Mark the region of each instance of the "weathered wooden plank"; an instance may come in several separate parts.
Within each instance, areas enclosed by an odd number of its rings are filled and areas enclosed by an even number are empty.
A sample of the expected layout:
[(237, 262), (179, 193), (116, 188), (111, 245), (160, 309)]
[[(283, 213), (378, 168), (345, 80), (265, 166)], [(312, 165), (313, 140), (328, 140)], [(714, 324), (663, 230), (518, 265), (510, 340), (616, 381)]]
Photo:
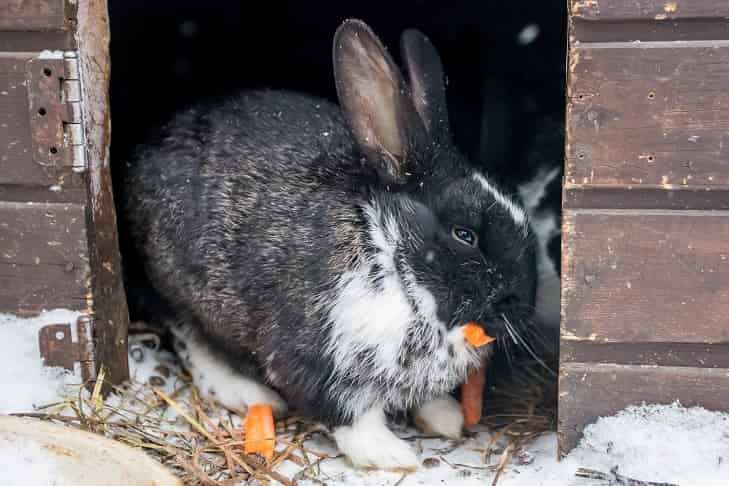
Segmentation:
[(39, 186), (61, 192), (72, 183), (78, 185), (84, 182), (73, 176), (73, 153), (64, 126), (73, 116), (62, 92), (62, 80), (65, 75), (63, 54), (0, 53), (0, 146), (4, 148), (0, 155), (0, 184)]
[(562, 315), (560, 353), (559, 437), (561, 456), (577, 444), (585, 425), (632, 404), (680, 402), (725, 411), (729, 400), (729, 191), (728, 153), (724, 146), (729, 140), (729, 2), (718, 0), (570, 0), (567, 129), (562, 245)]
[(71, 30), (67, 31), (62, 31), (0, 31), (0, 51), (7, 52), (39, 52), (48, 49), (70, 50), (76, 48), (76, 40)]
[[(26, 170), (22, 167), (32, 158), (32, 143), (30, 121), (28, 114), (28, 96), (26, 84), (26, 67), (29, 60), (29, 55), (19, 55), (17, 56), (0, 56), (0, 146), (3, 150), (0, 154), (0, 176), (4, 183), (16, 178), (24, 179), (24, 175), (16, 175), (17, 170)], [(36, 177), (45, 177), (42, 173), (33, 175)], [(41, 171), (29, 164), (33, 170)]]
[(72, 202), (85, 203), (87, 195), (82, 173), (71, 173), (67, 184), (60, 189), (53, 186), (33, 186), (14, 184), (0, 184), (0, 201), (17, 202), (56, 203)]
[(0, 30), (12, 31), (55, 30), (69, 30), (75, 25), (75, 3), (68, 0), (3, 0), (0, 4)]
[(567, 340), (561, 342), (560, 351), (561, 362), (604, 363), (638, 365), (721, 368), (729, 368), (729, 343), (721, 344), (687, 343), (659, 343), (655, 342), (645, 343), (641, 342), (599, 343), (588, 341), (573, 341)]
[(729, 21), (723, 18), (686, 18), (667, 20), (636, 20), (606, 21), (596, 21), (574, 18), (571, 22), (571, 38), (581, 43), (588, 42), (632, 42), (637, 41), (646, 42), (659, 41), (724, 40), (729, 39)]
[(589, 186), (651, 186), (669, 189), (684, 186), (729, 186), (729, 174), (725, 162), (729, 156), (729, 92), (726, 88), (726, 81), (729, 77), (729, 41), (695, 42), (600, 44), (586, 44), (572, 47), (570, 54), (566, 162), (566, 184)]
[(563, 208), (588, 209), (665, 209), (688, 210), (729, 210), (729, 187), (709, 186), (685, 186), (666, 188), (659, 186), (648, 186), (644, 185), (634, 186), (585, 186), (571, 184), (564, 189)]
[(562, 294), (562, 339), (607, 342), (729, 343), (729, 211), (646, 211), (566, 210), (563, 217)]
[(729, 399), (729, 369), (721, 368), (713, 369), (697, 368), (637, 366), (585, 363), (562, 363), (560, 371), (559, 392), (559, 455), (563, 455), (576, 445), (586, 425), (595, 421), (598, 417), (611, 415), (627, 406), (648, 403), (669, 404), (679, 400), (684, 407), (701, 406), (711, 410), (725, 410)]
[(594, 20), (657, 19), (655, 20), (689, 18), (724, 18), (729, 17), (729, 3), (723, 0), (592, 0), (570, 0), (570, 12), (573, 17)]
[(90, 262), (93, 278), (92, 296), (95, 357), (99, 366), (103, 365), (107, 370), (107, 376), (111, 383), (119, 383), (129, 378), (127, 339), (129, 318), (122, 276), (115, 208), (112, 190), (109, 153), (110, 144), (109, 85), (110, 68), (109, 45), (110, 34), (106, 0), (78, 0), (78, 36), (82, 41), (82, 48), (79, 53), (79, 65), (84, 82), (82, 95), (85, 125), (86, 155), (88, 161), (90, 218), (89, 223), (92, 234), (89, 240)]
[(85, 206), (77, 204), (45, 204), (0, 202), (0, 312), (24, 314), (35, 314), (45, 309), (62, 308), (73, 310), (87, 310), (87, 297), (90, 291)]

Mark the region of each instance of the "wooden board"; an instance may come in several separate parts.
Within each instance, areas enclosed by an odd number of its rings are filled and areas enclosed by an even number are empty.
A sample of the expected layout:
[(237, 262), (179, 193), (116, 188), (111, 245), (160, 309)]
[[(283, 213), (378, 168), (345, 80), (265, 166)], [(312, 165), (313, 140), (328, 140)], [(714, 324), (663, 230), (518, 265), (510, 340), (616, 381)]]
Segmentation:
[(713, 368), (729, 368), (729, 343), (710, 344), (702, 343), (650, 342), (597, 342), (564, 340), (561, 345), (560, 352), (560, 358), (563, 363), (577, 362), (582, 363), (605, 363), (635, 365), (686, 367)]
[(569, 144), (567, 148), (566, 181), (569, 185), (653, 187), (668, 189), (701, 186), (729, 188), (729, 175), (725, 162), (729, 155), (729, 93), (726, 89), (729, 60), (729, 41), (676, 42), (588, 44), (573, 48), (570, 57), (570, 75), (568, 115)]
[[(53, 354), (54, 361), (65, 366), (78, 359), (90, 366), (82, 366), (89, 376), (103, 364), (109, 383), (120, 383), (128, 378), (127, 347), (128, 316), (123, 286), (109, 166), (110, 127), (108, 91), (109, 75), (109, 26), (106, 0), (10, 0), (0, 3), (0, 93), (0, 148), (0, 187), (0, 312), (35, 314), (45, 309), (66, 308), (83, 312), (78, 344), (61, 340), (41, 348)], [(54, 335), (48, 329), (39, 336), (44, 339)]]
[(22, 457), (30, 463), (48, 463), (53, 465), (54, 483), (70, 486), (88, 486), (93, 485), (116, 486), (182, 486), (181, 482), (172, 472), (142, 450), (97, 434), (51, 422), (34, 419), (0, 415), (0, 440), (7, 443), (31, 444), (35, 446), (33, 457)]
[(729, 17), (729, 4), (724, 0), (570, 0), (571, 15), (575, 18), (608, 21), (620, 20), (649, 19), (659, 20), (689, 18), (712, 18), (717, 19)]
[(72, 105), (67, 102), (63, 87), (69, 85), (66, 61), (61, 54), (49, 55), (38, 53), (0, 53), (0, 146), (5, 147), (0, 157), (0, 186), (24, 186), (37, 189), (41, 192), (57, 192), (56, 198), (68, 190), (73, 191), (66, 200), (83, 201), (78, 199), (78, 190), (84, 186), (84, 180), (73, 172), (73, 147), (70, 140), (69, 122), (80, 122), (80, 114), (71, 109)]
[(88, 308), (87, 300), (90, 289), (86, 224), (86, 210), (83, 205), (71, 204), (17, 203), (0, 202), (0, 304), (0, 312), (27, 315), (37, 314), (43, 310), (62, 307), (82, 311)]
[(729, 211), (702, 212), (698, 211), (567, 210), (563, 216), (563, 277), (562, 294), (563, 304), (562, 339), (601, 342), (641, 342), (729, 343)]
[(107, 368), (107, 376), (111, 383), (119, 383), (129, 378), (127, 338), (129, 319), (125, 292), (122, 279), (122, 264), (119, 250), (117, 225), (111, 178), (109, 153), (111, 138), (111, 120), (109, 110), (109, 86), (111, 67), (109, 52), (109, 20), (106, 0), (80, 0), (78, 7), (78, 26), (77, 35), (84, 41), (79, 52), (79, 67), (84, 76), (82, 95), (83, 103), (88, 180), (89, 226), (94, 229), (89, 240), (89, 250), (92, 281), (92, 304), (94, 319), (94, 341), (97, 363)]
[(9, 31), (27, 31), (68, 30), (73, 27), (75, 20), (75, 10), (73, 6), (75, 3), (68, 0), (3, 0), (0, 4), (0, 30)]
[(711, 410), (727, 410), (726, 391), (729, 387), (729, 369), (723, 368), (712, 369), (689, 367), (663, 367), (584, 363), (563, 363), (560, 371), (559, 394), (559, 431), (560, 454), (563, 455), (576, 445), (584, 427), (601, 416), (609, 416), (630, 405), (639, 405), (643, 403), (671, 404), (677, 400), (684, 406), (701, 406)]
[(566, 155), (562, 241), (562, 313), (560, 359), (559, 438), (561, 455), (576, 445), (585, 425), (632, 404), (674, 402), (722, 410), (729, 410), (729, 163), (729, 83), (729, 2), (714, 0), (671, 1), (643, 0), (570, 0)]

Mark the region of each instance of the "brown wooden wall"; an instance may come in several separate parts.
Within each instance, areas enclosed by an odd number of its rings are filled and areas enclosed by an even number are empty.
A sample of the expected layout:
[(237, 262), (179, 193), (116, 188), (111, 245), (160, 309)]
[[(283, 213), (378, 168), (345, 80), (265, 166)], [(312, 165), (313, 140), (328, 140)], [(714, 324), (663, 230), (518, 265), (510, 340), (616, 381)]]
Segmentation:
[(699, 405), (712, 409), (729, 409), (729, 19), (729, 2), (722, 0), (570, 0), (566, 163), (564, 193), (560, 399), (560, 452), (565, 453), (575, 445), (584, 426), (599, 417), (640, 402), (670, 403), (678, 399), (686, 406)]
[(109, 137), (108, 86), (109, 72), (107, 4), (105, 0), (0, 0), (0, 312), (31, 316), (44, 310), (63, 308), (83, 312), (81, 323), (57, 323), (63, 325), (90, 328), (90, 334), (79, 329), (78, 336), (88, 336), (94, 343), (55, 343), (53, 356), (46, 356), (46, 364), (69, 364), (59, 353), (81, 357), (80, 349), (93, 349), (92, 358), (81, 369), (89, 378), (101, 363), (105, 365), (113, 381), (121, 381), (128, 376), (126, 345), (128, 318), (122, 284), (116, 225), (108, 163)]

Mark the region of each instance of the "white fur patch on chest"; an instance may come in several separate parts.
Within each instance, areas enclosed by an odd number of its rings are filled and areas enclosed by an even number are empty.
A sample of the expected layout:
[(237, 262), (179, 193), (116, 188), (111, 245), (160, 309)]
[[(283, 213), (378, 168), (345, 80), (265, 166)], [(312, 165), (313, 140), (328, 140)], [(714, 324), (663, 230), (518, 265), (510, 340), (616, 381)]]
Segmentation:
[[(397, 361), (406, 338), (408, 329), (417, 317), (395, 266), (396, 249), (401, 237), (397, 224), (388, 216), (384, 216), (375, 206), (369, 206), (364, 210), (370, 222), (370, 237), (377, 251), (372, 261), (363, 262), (355, 269), (342, 275), (338, 283), (338, 296), (329, 311), (331, 330), (329, 348), (338, 369), (347, 369), (357, 365), (355, 361), (366, 355), (371, 357), (373, 365), (383, 373), (389, 373)], [(425, 289), (418, 289), (423, 304), (434, 311), (436, 299)], [(378, 283), (373, 282), (375, 265), (379, 268)], [(443, 325), (434, 321), (433, 325)]]
[[(475, 361), (474, 353), (464, 345), (460, 331), (454, 329), (448, 332), (445, 324), (437, 318), (437, 301), (429, 290), (418, 283), (413, 274), (406, 269), (399, 273), (395, 263), (397, 245), (401, 237), (396, 222), (373, 205), (364, 210), (370, 222), (370, 237), (376, 249), (375, 255), (339, 277), (335, 302), (328, 306), (329, 339), (324, 352), (333, 358), (336, 380), (356, 379), (361, 388), (346, 391), (358, 394), (358, 400), (349, 400), (342, 406), (355, 407), (350, 411), (355, 417), (374, 402), (379, 403), (387, 409), (411, 405), (417, 396), (438, 391), (443, 392), (443, 387), (458, 380)], [(408, 366), (403, 364), (404, 356), (411, 361)]]

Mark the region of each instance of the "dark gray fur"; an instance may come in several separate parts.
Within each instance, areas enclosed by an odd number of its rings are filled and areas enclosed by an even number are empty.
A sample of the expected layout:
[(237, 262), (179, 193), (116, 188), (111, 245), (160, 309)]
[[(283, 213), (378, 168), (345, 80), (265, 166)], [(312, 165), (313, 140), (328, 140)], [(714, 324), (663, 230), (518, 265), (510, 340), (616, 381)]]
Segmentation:
[[(258, 378), (279, 391), (292, 407), (332, 425), (348, 424), (354, 419), (348, 401), (361, 400), (363, 387), (373, 387), (389, 398), (385, 409), (393, 412), (414, 406), (455, 388), (465, 376), (465, 369), (424, 380), (413, 370), (430, 366), (446, 369), (449, 363), (434, 363), (428, 332), (420, 317), (408, 323), (408, 338), (400, 350), (398, 380), (386, 380), (370, 371), (372, 349), (365, 349), (356, 369), (338, 369), (331, 355), (324, 353), (332, 331), (328, 311), (339, 297), (337, 286), (342, 275), (375, 258), (380, 250), (372, 240), (372, 226), (364, 211), (375, 204), (395, 221), (402, 239), (395, 241), (398, 278), (411, 277), (434, 296), (445, 331), (471, 320), (480, 322), (489, 334), (503, 337), (502, 317), (506, 315), (516, 324), (528, 320), (534, 296), (534, 256), (529, 235), (489, 193), (473, 180), (471, 167), (451, 143), (447, 125), (442, 70), (436, 53), (423, 35), (411, 30), (403, 36), (403, 51), (410, 80), (407, 84), (373, 33), (362, 22), (348, 21), (336, 33), (334, 62), (338, 91), (344, 111), (328, 101), (290, 92), (258, 91), (200, 104), (176, 115), (157, 139), (139, 148), (129, 167), (126, 208), (132, 234), (151, 283), (178, 319), (192, 325), (215, 352), (240, 371), (252, 364), (260, 371)], [(394, 82), (395, 126), (366, 104), (388, 90), (388, 75)], [(452, 237), (452, 225), (470, 228), (478, 237), (478, 246), (472, 249)], [(376, 289), (386, 275), (375, 264), (370, 268), (371, 287)], [(372, 67), (379, 62), (390, 70), (384, 74)], [(441, 334), (435, 346), (448, 346)], [(416, 317), (418, 303), (409, 295)]]

